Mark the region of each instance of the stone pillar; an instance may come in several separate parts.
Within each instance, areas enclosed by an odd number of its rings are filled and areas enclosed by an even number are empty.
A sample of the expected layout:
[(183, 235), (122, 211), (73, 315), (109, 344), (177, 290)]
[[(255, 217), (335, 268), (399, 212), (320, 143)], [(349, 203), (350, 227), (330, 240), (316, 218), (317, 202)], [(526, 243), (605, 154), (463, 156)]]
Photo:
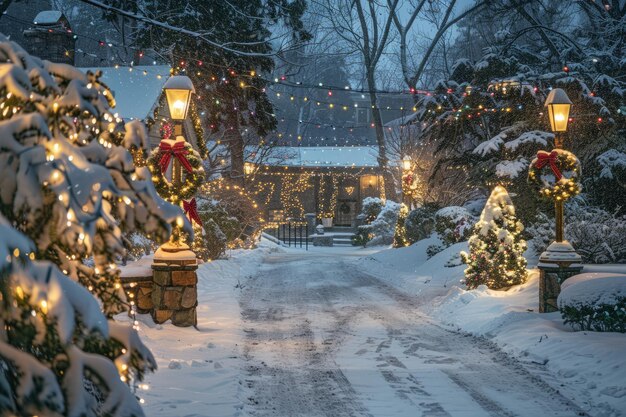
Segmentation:
[(581, 272), (583, 268), (580, 257), (566, 240), (562, 242), (553, 242), (540, 257), (538, 267), (540, 271), (539, 284), (539, 313), (548, 313), (558, 311), (557, 299), (560, 293), (562, 283), (568, 278)]
[(176, 326), (185, 327), (197, 325), (196, 309), (197, 305), (197, 262), (195, 254), (185, 245), (181, 246), (173, 246), (167, 243), (159, 248), (155, 254), (154, 261), (152, 265), (153, 275), (153, 289), (151, 295), (151, 299), (153, 303), (152, 317), (155, 323), (163, 323), (169, 320)]

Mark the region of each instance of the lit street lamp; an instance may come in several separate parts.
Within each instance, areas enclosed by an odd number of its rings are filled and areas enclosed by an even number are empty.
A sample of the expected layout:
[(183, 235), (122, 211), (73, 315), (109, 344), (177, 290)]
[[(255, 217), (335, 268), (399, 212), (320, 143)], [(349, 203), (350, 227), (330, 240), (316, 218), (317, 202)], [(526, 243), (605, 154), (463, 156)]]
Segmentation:
[(411, 160), (410, 156), (406, 155), (403, 159), (402, 162), (402, 166), (404, 171), (409, 171), (411, 168)]
[(551, 128), (555, 135), (555, 144), (556, 148), (563, 148), (563, 135), (567, 130), (570, 110), (572, 103), (565, 91), (557, 87), (550, 92), (546, 100), (545, 105), (548, 109), (548, 111)]
[[(171, 119), (178, 122), (181, 122), (186, 119), (188, 111), (192, 93), (195, 93), (195, 89), (191, 80), (189, 77), (177, 75), (169, 78), (163, 87), (165, 92)], [(175, 135), (180, 135), (180, 132), (175, 132)]]

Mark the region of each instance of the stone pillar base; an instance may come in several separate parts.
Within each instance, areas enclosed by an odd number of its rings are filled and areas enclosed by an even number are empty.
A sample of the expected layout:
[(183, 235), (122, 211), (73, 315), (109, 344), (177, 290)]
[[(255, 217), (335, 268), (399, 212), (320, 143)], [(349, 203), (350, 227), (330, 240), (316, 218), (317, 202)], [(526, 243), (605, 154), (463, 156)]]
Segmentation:
[(568, 242), (565, 241), (561, 242), (553, 242), (540, 257), (538, 267), (540, 271), (539, 284), (539, 313), (548, 313), (558, 311), (557, 299), (560, 293), (562, 283), (568, 278), (581, 272), (584, 267), (580, 264), (581, 259)]
[(134, 301), (136, 312), (140, 314), (146, 314), (151, 312), (153, 308), (153, 303), (151, 298), (151, 294), (153, 290), (153, 280), (152, 276), (140, 276), (134, 277), (130, 276), (128, 277), (120, 277), (120, 280), (125, 291), (128, 295), (130, 299), (129, 301)]
[(173, 325), (182, 327), (195, 326), (197, 322), (196, 308), (197, 304), (197, 275), (196, 271), (198, 267), (195, 254), (186, 247), (169, 247), (165, 244), (156, 252), (152, 266), (153, 274), (153, 289), (151, 295), (153, 306), (151, 313), (153, 320), (159, 324), (171, 320)]

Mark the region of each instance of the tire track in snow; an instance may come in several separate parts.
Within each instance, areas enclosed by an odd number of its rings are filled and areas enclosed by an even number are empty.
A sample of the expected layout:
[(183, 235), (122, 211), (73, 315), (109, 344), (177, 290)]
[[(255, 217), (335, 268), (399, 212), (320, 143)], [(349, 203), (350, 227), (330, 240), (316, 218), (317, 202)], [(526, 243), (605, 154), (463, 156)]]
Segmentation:
[(362, 273), (343, 263), (341, 257), (282, 254), (269, 257), (256, 276), (249, 279), (239, 300), (246, 333), (244, 354), (247, 377), (244, 381), (250, 394), (243, 410), (250, 416), (310, 417), (377, 416), (434, 416), (449, 417), (458, 415), (495, 416), (565, 416), (586, 415), (572, 403), (486, 340), (446, 330), (415, 310), (417, 299), (373, 277)]

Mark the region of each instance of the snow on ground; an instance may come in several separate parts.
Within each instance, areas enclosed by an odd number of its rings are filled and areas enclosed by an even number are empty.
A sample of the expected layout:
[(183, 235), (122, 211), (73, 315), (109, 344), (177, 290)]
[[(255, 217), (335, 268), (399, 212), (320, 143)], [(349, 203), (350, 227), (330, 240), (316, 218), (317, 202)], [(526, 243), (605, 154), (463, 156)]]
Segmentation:
[(355, 262), (358, 267), (364, 271), (386, 280), (395, 286), (412, 295), (416, 295), (423, 300), (428, 300), (437, 295), (444, 295), (452, 286), (459, 285), (465, 267), (461, 262), (459, 253), (463, 250), (468, 251), (467, 242), (458, 243), (447, 248), (430, 259), (428, 259), (426, 252), (427, 248), (432, 245), (440, 245), (441, 241), (434, 236), (420, 241), (411, 246), (380, 251)]
[[(193, 416), (207, 416), (216, 417), (241, 415), (242, 402), (240, 382), (241, 378), (240, 353), (242, 330), (238, 300), (240, 287), (248, 277), (254, 274), (265, 256), (278, 249), (273, 244), (263, 242), (257, 250), (235, 250), (230, 253), (230, 258), (203, 264), (198, 268), (198, 329), (176, 327), (169, 323), (156, 326), (149, 315), (139, 315), (140, 327), (139, 333), (143, 341), (151, 350), (157, 360), (158, 370), (146, 378), (150, 388), (139, 393), (145, 401), (144, 406), (145, 414), (152, 417)], [(118, 316), (118, 320), (124, 320), (124, 316)]]
[[(457, 258), (456, 254), (465, 247), (465, 242), (454, 245), (430, 259), (426, 258), (425, 249), (432, 243), (432, 239), (426, 239), (406, 248), (382, 251), (356, 263), (362, 269), (410, 293), (418, 295), (420, 300), (430, 300), (419, 307), (423, 312), (452, 328), (485, 337), (530, 366), (542, 379), (558, 389), (593, 416), (617, 416), (626, 415), (626, 335), (617, 333), (575, 332), (563, 324), (559, 313), (538, 314), (538, 270), (532, 270), (528, 282), (505, 291), (494, 291), (484, 288), (466, 291), (460, 281), (463, 276), (464, 265), (448, 268), (444, 265)], [(626, 265), (586, 265), (584, 272), (626, 272)]]
[[(449, 329), (471, 333), (486, 338), (485, 350), (491, 341), (522, 362), (532, 372), (593, 416), (626, 416), (626, 334), (575, 332), (563, 325), (559, 313), (537, 314), (538, 272), (532, 271), (528, 283), (505, 291), (492, 291), (485, 288), (465, 291), (461, 282), (464, 267), (457, 253), (468, 248), (466, 243), (455, 244), (428, 260), (425, 249), (440, 242), (432, 237), (406, 248), (310, 247), (308, 252), (263, 241), (256, 251), (232, 251), (230, 258), (201, 265), (199, 269), (198, 329), (154, 324), (149, 316), (140, 316), (140, 335), (157, 359), (159, 370), (148, 378), (151, 389), (140, 393), (145, 400), (144, 409), (149, 416), (245, 416), (272, 403), (255, 403), (264, 389), (258, 383), (275, 383), (273, 372), (285, 372), (291, 377), (306, 378), (295, 371), (301, 366), (297, 361), (287, 368), (269, 368), (270, 379), (249, 372), (258, 360), (260, 369), (280, 359), (280, 352), (259, 345), (259, 327), (251, 334), (251, 312), (262, 315), (264, 310), (250, 310), (241, 318), (248, 294), (279, 291), (256, 281), (260, 274), (270, 280), (277, 262), (310, 272), (327, 265), (338, 270), (315, 275), (306, 286), (312, 300), (322, 296), (322, 305), (299, 306), (297, 291), (283, 301), (283, 316), (293, 309), (307, 315), (316, 311), (342, 322), (345, 318), (348, 328), (326, 328), (326, 321), (305, 321), (311, 329), (304, 333), (286, 327), (268, 297), (258, 298), (259, 307), (267, 303), (267, 314), (277, 314), (267, 325), (278, 325), (281, 331), (313, 337), (305, 343), (334, 352), (337, 371), (332, 370), (332, 360), (320, 375), (320, 389), (350, 389), (355, 413), (358, 402), (373, 415), (410, 415), (406, 404), (397, 402), (393, 411), (388, 405), (396, 390), (411, 389), (409, 376), (433, 373), (431, 378), (422, 378), (423, 388), (432, 393), (449, 392), (448, 380), (429, 367), (428, 348), (413, 359), (410, 342), (419, 344), (432, 337), (432, 355), (439, 357), (443, 345), (458, 343), (455, 334), (435, 336), (429, 324), (421, 321), (395, 321), (392, 305), (414, 306), (416, 314), (426, 314)], [(370, 321), (356, 305), (338, 305), (329, 310), (345, 291), (345, 300), (379, 300), (378, 312), (370, 310)], [(371, 365), (380, 359), (381, 349), (394, 353), (411, 372), (406, 372), (394, 365)], [(477, 405), (449, 395), (433, 400), (451, 412), (464, 404)], [(624, 265), (586, 266), (585, 272), (625, 273)], [(414, 336), (384, 341), (385, 326), (397, 327)], [(408, 294), (410, 299), (380, 287), (367, 276), (373, 276)], [(291, 398), (278, 387), (269, 386), (275, 397)], [(361, 320), (358, 328), (349, 329), (357, 311)], [(271, 339), (267, 343), (281, 343), (281, 338)], [(349, 296), (348, 291), (359, 291), (359, 296)], [(363, 289), (356, 283), (363, 279)], [(378, 347), (370, 352), (371, 343)]]

